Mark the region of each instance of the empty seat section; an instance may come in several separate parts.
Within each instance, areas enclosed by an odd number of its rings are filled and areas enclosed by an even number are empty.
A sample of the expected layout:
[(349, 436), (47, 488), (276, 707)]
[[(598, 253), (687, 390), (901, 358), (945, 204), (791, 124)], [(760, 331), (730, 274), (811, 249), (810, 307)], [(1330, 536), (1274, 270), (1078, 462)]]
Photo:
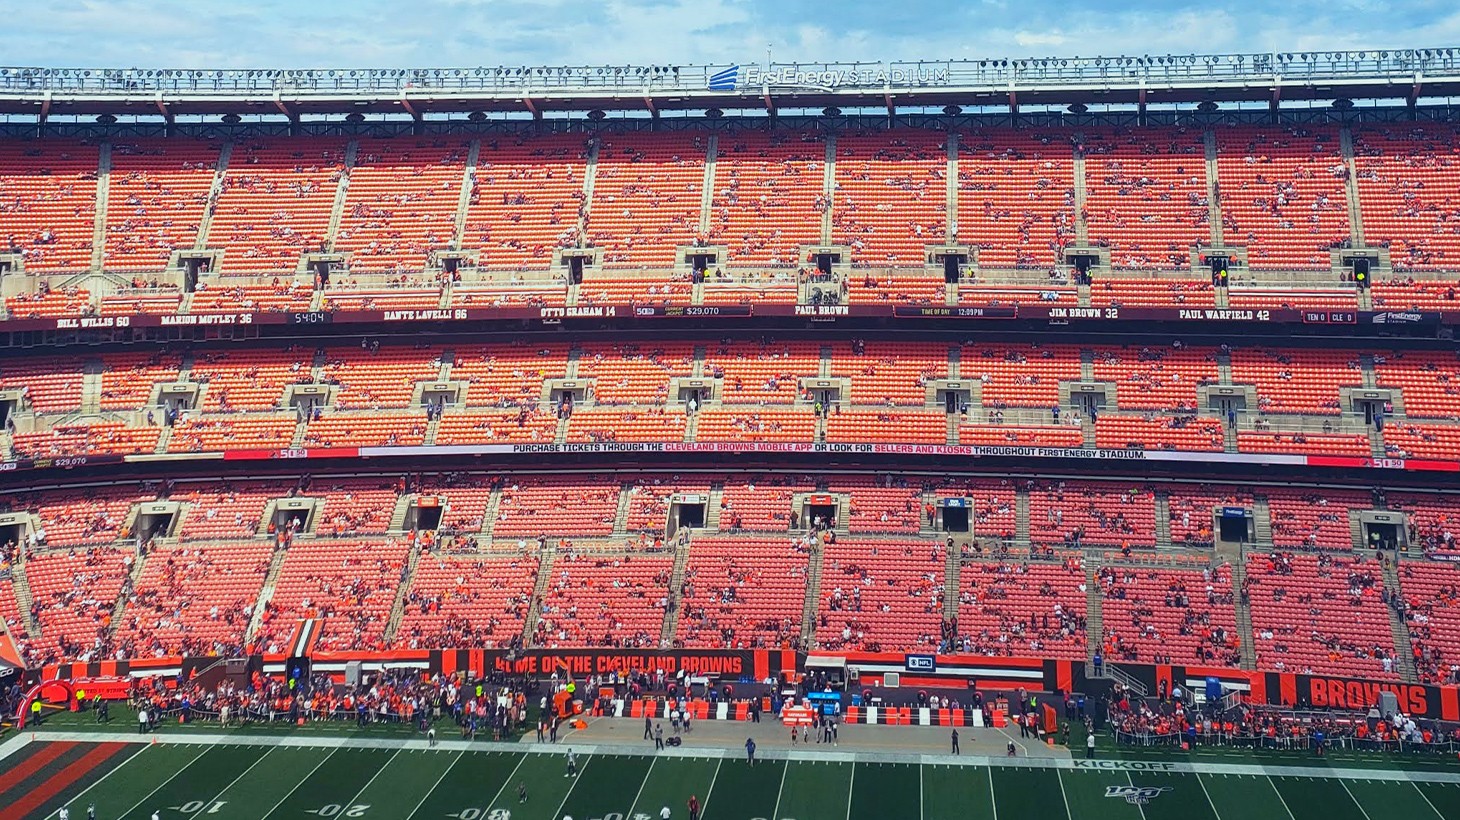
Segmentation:
[(1164, 307), (1215, 308), (1215, 289), (1209, 280), (1173, 279), (1122, 279), (1099, 279), (1091, 285), (1090, 298), (1092, 307)]
[(965, 424), (960, 425), (959, 442), (963, 445), (986, 446), (1027, 446), (1077, 448), (1084, 446), (1084, 433), (1080, 427), (1062, 426), (1024, 426), (996, 424)]
[(32, 657), (42, 663), (55, 663), (63, 659), (99, 661), (111, 658), (111, 619), (121, 590), (135, 558), (133, 552), (99, 546), (90, 548), (36, 553), (24, 564), (33, 600), (33, 609), (41, 634), (31, 638)]
[(1259, 410), (1267, 413), (1340, 414), (1340, 387), (1361, 387), (1363, 383), (1359, 353), (1347, 351), (1297, 349), (1281, 350), (1239, 348), (1231, 352), (1231, 379), (1234, 384), (1252, 384), (1256, 386)]
[(923, 517), (921, 487), (908, 485), (901, 477), (869, 477), (858, 476), (835, 478), (829, 482), (829, 489), (836, 493), (847, 493), (850, 497), (847, 522), (843, 522), (852, 533), (915, 533), (919, 531)]
[(402, 284), (398, 287), (351, 287), (349, 282), (337, 282), (332, 279), (330, 288), (325, 291), (322, 304), (325, 310), (332, 311), (417, 310), (438, 309), (442, 297), (440, 287), (424, 287), (422, 282), (414, 281)]
[(900, 275), (889, 273), (869, 273), (858, 275), (854, 274), (848, 280), (848, 302), (853, 305), (886, 304), (944, 305), (946, 301), (946, 283), (940, 278), (931, 278), (926, 275)]
[(1172, 543), (1177, 545), (1210, 546), (1215, 543), (1215, 514), (1221, 508), (1239, 508), (1251, 511), (1255, 503), (1251, 492), (1231, 485), (1173, 485), (1168, 488), (1169, 531)]
[(1369, 509), (1372, 505), (1372, 499), (1368, 494), (1333, 489), (1311, 490), (1274, 488), (1268, 491), (1273, 543), (1280, 548), (1296, 548), (1300, 547), (1347, 551), (1355, 546), (1350, 524), (1349, 509)]
[(1361, 434), (1329, 434), (1314, 432), (1296, 432), (1284, 433), (1249, 431), (1237, 431), (1238, 453), (1265, 453), (1295, 455), (1321, 455), (1366, 457), (1372, 454), (1368, 436)]
[(1197, 387), (1219, 383), (1216, 350), (1208, 348), (1146, 346), (1140, 347), (1126, 346), (1097, 348), (1092, 349), (1095, 381), (1116, 383), (1116, 406), (1126, 409), (1169, 411), (1197, 409)]
[(282, 491), (275, 483), (265, 481), (236, 484), (202, 483), (185, 483), (175, 487), (169, 498), (189, 504), (178, 531), (178, 537), (183, 540), (233, 539), (251, 537), (258, 533), (268, 501), (279, 496)]
[(721, 504), (720, 521), (722, 530), (733, 532), (788, 532), (794, 494), (812, 489), (814, 485), (810, 477), (778, 474), (732, 476), (726, 479)]
[(1402, 391), (1405, 414), (1411, 418), (1434, 418), (1455, 419), (1460, 416), (1460, 353), (1449, 351), (1392, 350), (1372, 355), (1377, 384), (1381, 388), (1396, 388)]
[(692, 288), (687, 275), (676, 274), (669, 278), (585, 278), (578, 290), (578, 304), (583, 306), (596, 305), (676, 305), (685, 306), (691, 304)]
[(611, 344), (584, 344), (578, 362), (578, 377), (594, 380), (594, 396), (597, 404), (661, 406), (679, 398), (668, 395), (671, 379), (691, 376), (694, 348), (691, 343), (659, 342)]
[(1231, 566), (1226, 564), (1198, 571), (1116, 565), (1106, 565), (1097, 572), (1102, 594), (1103, 648), (1105, 659), (1137, 663), (1162, 663), (1238, 667), (1241, 661), (1240, 642), (1233, 599)]
[(1321, 290), (1296, 288), (1231, 286), (1228, 291), (1229, 306), (1233, 308), (1257, 310), (1286, 309), (1292, 310), (1315, 309), (1337, 309), (1358, 310), (1357, 292), (1350, 288), (1326, 289)]
[(32, 408), (38, 413), (69, 413), (79, 408), (82, 401), (83, 369), (84, 359), (60, 355), (48, 355), (42, 359), (10, 357), (0, 360), (0, 390), (18, 390), (24, 392)]
[(1051, 408), (1059, 403), (1061, 381), (1079, 381), (1081, 377), (1081, 354), (1078, 347), (1069, 345), (999, 345), (980, 343), (975, 345), (966, 345), (961, 349), (960, 376), (966, 379), (977, 379), (982, 382), (982, 403), (985, 408), (1014, 407), (1034, 407)]
[(51, 290), (47, 284), (41, 282), (34, 293), (22, 293), (6, 297), (5, 304), (10, 318), (19, 319), (57, 318), (89, 315), (93, 312), (90, 301), (90, 294), (87, 289), (72, 286)]
[(625, 483), (630, 485), (625, 530), (631, 533), (661, 534), (665, 532), (673, 497), (678, 494), (696, 495), (703, 499), (709, 495), (711, 482), (708, 477), (677, 475), (674, 480), (666, 481), (656, 475), (622, 476)]
[(669, 556), (634, 554), (602, 554), (570, 552), (557, 557), (553, 565), (551, 579), (543, 596), (541, 614), (532, 645), (549, 647), (590, 645), (650, 648), (658, 645), (667, 601), (668, 586), (674, 562)]
[(75, 140), (48, 138), (42, 140), (0, 142), (0, 218), (5, 248), (17, 248), (22, 253), (26, 269), (33, 272), (80, 271), (88, 269), (91, 264), (99, 166), (99, 149), (94, 145)]
[(760, 303), (795, 304), (798, 298), (798, 289), (794, 273), (784, 270), (769, 271), (735, 271), (733, 275), (721, 273), (721, 278), (716, 278), (712, 275), (703, 286), (702, 304), (707, 306), (724, 305), (754, 305)]
[(1399, 677), (1395, 671), (1385, 671), (1383, 661), (1394, 653), (1388, 614), (1381, 596), (1383, 585), (1381, 569), (1376, 560), (1324, 555), (1277, 553), (1267, 556), (1253, 556), (1246, 562), (1254, 640), (1259, 668), (1302, 674), (1311, 673), (1394, 680)]
[(942, 343), (861, 342), (850, 343), (839, 342), (832, 345), (831, 377), (848, 377), (851, 381), (851, 403), (855, 405), (905, 406), (923, 407), (927, 398), (925, 387), (928, 382), (947, 377), (948, 346)]
[(191, 250), (195, 245), (201, 221), (208, 202), (220, 153), (220, 144), (212, 141), (168, 139), (112, 143), (108, 184), (104, 265), (107, 270), (128, 271), (160, 271), (165, 269), (174, 250)]
[(648, 267), (668, 269), (676, 263), (675, 248), (693, 244), (701, 235), (699, 229), (708, 143), (707, 136), (679, 131), (659, 133), (641, 132), (609, 133), (600, 136), (587, 234), (591, 245), (604, 248), (603, 267)]
[(47, 431), (17, 434), (13, 438), (13, 449), (18, 456), (35, 459), (93, 455), (124, 455), (154, 452), (161, 432), (158, 427), (132, 428), (118, 422), (99, 422), (94, 424), (70, 424), (51, 428)]
[(293, 414), (279, 415), (214, 417), (202, 416), (180, 421), (175, 424), (166, 449), (171, 453), (210, 452), (233, 450), (288, 448), (296, 431), (297, 420)]
[(535, 280), (485, 285), (456, 285), (451, 289), (451, 307), (464, 307), (501, 308), (530, 306), (541, 307), (552, 306), (563, 307), (566, 302), (566, 285), (552, 280)]
[(514, 480), (502, 489), (493, 534), (498, 537), (520, 537), (607, 536), (612, 533), (621, 489), (617, 483), (596, 481), (590, 478), (522, 477)]
[(530, 411), (447, 413), (442, 416), (434, 443), (441, 446), (504, 443), (552, 443), (558, 422), (554, 415), (535, 410)]
[(700, 412), (696, 442), (747, 442), (812, 443), (817, 422), (809, 407), (801, 410), (705, 410)]
[(1221, 452), (1224, 448), (1223, 428), (1221, 422), (1215, 419), (1190, 416), (1162, 416), (1140, 417), (1103, 414), (1098, 416), (1095, 426), (1096, 447), (1100, 449), (1123, 449)]
[(1037, 544), (1077, 543), (1084, 545), (1129, 545), (1135, 547), (1155, 547), (1155, 503), (1153, 491), (1145, 487), (1114, 487), (1095, 483), (1042, 481), (1035, 483), (1029, 494), (1030, 541)]
[(191, 314), (211, 314), (247, 312), (302, 312), (310, 310), (314, 290), (309, 285), (298, 285), (286, 280), (267, 285), (231, 285), (225, 280), (216, 280), (211, 287), (203, 283), (194, 291), (189, 310)]
[(1455, 496), (1404, 492), (1391, 492), (1387, 494), (1388, 508), (1405, 512), (1408, 517), (1408, 538), (1411, 548), (1418, 548), (1428, 553), (1447, 558), (1460, 554), (1460, 504), (1456, 504)]
[(947, 444), (947, 416), (939, 413), (927, 412), (865, 412), (849, 411), (831, 414), (827, 419), (825, 441), (831, 443), (877, 443), (943, 445)]
[(333, 405), (340, 410), (391, 408), (402, 408), (410, 406), (418, 383), (436, 381), (441, 367), (441, 350), (437, 347), (383, 347), (365, 352), (358, 346), (325, 349), (322, 380), (339, 386)]
[(817, 377), (820, 366), (820, 346), (814, 343), (802, 342), (736, 342), (720, 341), (706, 346), (704, 372), (707, 376), (723, 380), (723, 404), (790, 404), (795, 401), (799, 388), (799, 379)]
[(150, 403), (155, 385), (175, 383), (179, 378), (182, 359), (181, 354), (158, 352), (154, 353), (126, 353), (108, 354), (102, 358), (100, 407), (106, 410), (129, 410), (139, 408)]
[(818, 646), (835, 651), (895, 651), (937, 647), (941, 637), (944, 558), (940, 547), (925, 541), (904, 540), (882, 541), (842, 539), (825, 545), (816, 637)]
[(976, 246), (980, 268), (1049, 267), (1062, 260), (1061, 249), (1076, 239), (1075, 224), (1074, 155), (1071, 133), (1062, 131), (990, 130), (961, 133), (958, 148), (958, 242)]
[(1460, 456), (1460, 427), (1401, 423), (1391, 423), (1386, 425), (1383, 432), (1386, 454), (1392, 458), (1457, 460)]
[(291, 272), (297, 269), (302, 255), (319, 251), (324, 245), (339, 182), (344, 173), (345, 141), (335, 139), (251, 139), (235, 144), (223, 179), (207, 239), (209, 245), (228, 249), (220, 268), (225, 273)]
[(1366, 241), (1372, 245), (1389, 247), (1392, 266), (1397, 270), (1454, 270), (1460, 266), (1460, 204), (1452, 193), (1460, 188), (1460, 144), (1454, 124), (1406, 122), (1389, 125), (1367, 125), (1353, 128), (1355, 180)]
[(964, 561), (961, 567), (955, 650), (985, 656), (1032, 656), (1074, 659), (1086, 658), (1086, 607), (1085, 576), (1080, 555), (1067, 555), (1057, 562), (1033, 561)]
[(1393, 278), (1371, 282), (1371, 296), (1375, 310), (1390, 311), (1433, 311), (1454, 312), (1460, 309), (1460, 284), (1455, 281), (1418, 281)]
[(384, 648), (384, 635), (407, 560), (408, 544), (394, 539), (366, 541), (295, 539), (284, 558), (273, 596), (268, 603), (257, 640), (263, 651), (273, 653), (288, 651), (287, 643), (302, 619), (318, 618), (319, 638), (315, 646), (318, 651), (377, 650)]
[(178, 313), (183, 296), (174, 286), (159, 291), (153, 290), (141, 291), (133, 290), (120, 292), (102, 297), (99, 308), (99, 314), (103, 316), (126, 316), (150, 314), (167, 315)]
[(110, 543), (129, 534), (126, 528), (128, 513), (134, 504), (146, 500), (151, 500), (154, 496), (145, 496), (135, 487), (120, 487), (107, 490), (72, 491), (49, 493), (32, 500), (20, 499), (11, 505), (18, 509), (30, 508), (39, 517), (46, 543), (64, 547), (86, 546)]
[(600, 442), (683, 442), (686, 425), (686, 415), (682, 408), (665, 408), (651, 407), (628, 409), (580, 409), (574, 411), (568, 422), (567, 441), (573, 443)]
[(386, 531), (396, 504), (399, 486), (384, 479), (340, 479), (327, 482), (317, 481), (306, 482), (304, 494), (324, 500), (316, 512), (318, 522), (314, 531), (321, 536), (340, 536), (360, 534), (378, 534)]
[(586, 170), (587, 150), (583, 134), (554, 134), (528, 138), (506, 135), (481, 140), (478, 162), (471, 180), (470, 198), (462, 248), (480, 250), (479, 266), (496, 269), (548, 269), (553, 261), (553, 249), (575, 245)]
[(290, 346), (282, 349), (234, 350), (204, 350), (196, 353), (190, 374), (193, 381), (203, 384), (200, 407), (206, 412), (224, 412), (268, 410), (280, 407), (287, 385), (312, 382), (313, 350)]
[(1336, 129), (1322, 128), (1240, 126), (1216, 129), (1217, 167), (1226, 243), (1246, 247), (1249, 266), (1254, 269), (1298, 269), (1328, 271), (1331, 266), (1330, 250), (1351, 238), (1344, 179), (1346, 172)]
[(483, 559), (444, 558), (428, 554), (420, 558), (406, 599), (395, 644), (410, 649), (471, 646), (493, 649), (504, 648), (520, 637), (533, 593), (539, 562), (535, 556)]
[[(896, 129), (838, 135), (832, 215), (832, 239), (835, 244), (852, 247), (852, 258), (863, 265), (894, 267), (916, 267), (923, 263), (925, 247), (945, 243), (947, 228), (947, 136), (934, 130)], [(935, 299), (941, 304), (942, 289), (939, 281)]]
[(781, 538), (732, 537), (695, 537), (684, 574), (676, 641), (687, 648), (792, 648), (798, 642), (807, 587), (808, 554)]
[(1084, 129), (1079, 144), (1085, 156), (1086, 219), (1091, 243), (1110, 248), (1113, 268), (1185, 270), (1190, 268), (1192, 248), (1210, 242), (1210, 232), (1204, 137), (1200, 129), (1147, 129), (1131, 130)]
[(568, 345), (560, 343), (540, 343), (529, 345), (463, 345), (455, 348), (455, 357), (451, 372), (452, 379), (468, 382), (467, 401), (471, 406), (537, 406), (543, 399), (543, 381), (565, 378), (568, 358)]
[(1051, 281), (1045, 286), (1025, 285), (1014, 285), (996, 282), (977, 283), (964, 281), (959, 284), (958, 300), (960, 305), (994, 306), (1014, 306), (1027, 305), (1076, 307), (1079, 303), (1079, 295), (1075, 286), (1062, 281)]
[(187, 543), (159, 546), (147, 555), (140, 575), (116, 632), (117, 648), (130, 657), (158, 657), (167, 655), (212, 656), (243, 652), (246, 632), (268, 569), (271, 555), (270, 541), (214, 544)]
[(349, 254), (351, 270), (410, 269), (424, 269), (431, 251), (450, 249), (454, 238), (456, 217), (469, 143), (460, 137), (412, 138), (361, 139), (351, 170), (334, 249)]
[(382, 414), (378, 413), (329, 413), (309, 421), (303, 444), (307, 447), (395, 446), (418, 446), (424, 444), (428, 422), (423, 410), (415, 413)]
[(1412, 641), (1411, 649), (1420, 681), (1432, 684), (1453, 684), (1460, 680), (1460, 568), (1451, 562), (1406, 561), (1399, 564), (1401, 590), (1409, 609), (1406, 614)]
[(821, 215), (827, 207), (824, 185), (826, 150), (823, 136), (812, 133), (743, 131), (722, 133), (718, 139), (715, 184), (712, 201), (709, 239), (711, 244), (728, 246), (728, 262), (737, 265), (776, 265), (795, 266), (799, 261), (799, 247), (820, 244)]

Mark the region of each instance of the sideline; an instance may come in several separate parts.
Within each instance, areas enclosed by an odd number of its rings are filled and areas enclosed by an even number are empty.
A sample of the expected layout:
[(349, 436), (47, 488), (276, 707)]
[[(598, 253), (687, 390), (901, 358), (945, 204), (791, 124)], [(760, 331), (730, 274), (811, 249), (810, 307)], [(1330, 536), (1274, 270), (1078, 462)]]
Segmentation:
[[(1150, 773), (1303, 777), (1325, 779), (1460, 784), (1460, 772), (1438, 772), (1257, 764), (1203, 763), (1109, 759), (1017, 758), (965, 755), (882, 752), (832, 752), (770, 749), (757, 751), (757, 759), (811, 762), (873, 763), (1097, 771), (1118, 771), (1133, 774)], [(44, 732), (14, 737), (0, 745), (0, 760), (31, 742), (56, 742), (203, 745), (279, 746), (327, 749), (429, 749), (426, 739), (337, 738), (222, 734), (167, 736), (106, 735), (93, 732)], [(611, 755), (703, 759), (738, 759), (739, 751), (721, 748), (668, 748), (657, 753), (641, 745), (597, 744), (573, 744), (579, 755)], [(567, 747), (548, 744), (514, 744), (443, 740), (435, 748), (444, 751), (471, 751), (563, 755)]]

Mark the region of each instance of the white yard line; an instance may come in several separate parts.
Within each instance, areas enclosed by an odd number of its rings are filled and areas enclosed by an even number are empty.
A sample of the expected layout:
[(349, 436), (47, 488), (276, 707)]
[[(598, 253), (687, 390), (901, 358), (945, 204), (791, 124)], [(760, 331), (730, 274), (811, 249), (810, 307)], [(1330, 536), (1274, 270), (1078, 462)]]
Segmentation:
[(853, 790), (855, 779), (855, 762), (852, 766), (852, 771), (849, 780), (848, 790), (847, 811), (846, 816), (847, 820), (850, 820), (851, 816), (853, 794)]
[[(98, 786), (104, 781), (119, 770), (123, 768), (148, 751), (148, 749), (157, 747), (149, 745), (145, 748), (111, 770), (87, 787), (74, 798), (66, 805), (75, 805), (79, 803), (85, 795)], [(59, 808), (48, 815), (48, 819), (55, 817), (59, 814)]]
[(241, 780), (260, 763), (272, 753), (273, 749), (270, 749), (260, 756), (222, 790), (221, 790), (210, 800), (205, 805), (205, 809), (214, 805), (218, 799)]
[(783, 773), (777, 795), (775, 807), (772, 817), (780, 817), (779, 808), (783, 794), (786, 776), (789, 769), (790, 762), (788, 759), (783, 767)]
[[(426, 792), (418, 803), (406, 817), (410, 817), (415, 814), (435, 790), (450, 771), (465, 756), (465, 750), (458, 753), (455, 759), (443, 770), (441, 774), (432, 785), (430, 789)], [(490, 811), (490, 803), (486, 808)], [(494, 796), (493, 802), (497, 799)], [(526, 759), (525, 755), (522, 760)], [(519, 759), (519, 766), (521, 761)]]
[(657, 757), (651, 759), (651, 764), (641, 781), (640, 787), (630, 807), (629, 816), (632, 816), (638, 807), (639, 800), (641, 799), (643, 792), (652, 773), (654, 766), (659, 758)]
[(1346, 793), (1359, 809), (1365, 820), (1371, 820), (1367, 812), (1359, 801), (1353, 794), (1345, 782), (1341, 781), (1340, 782)]
[(1444, 816), (1433, 803), (1419, 786), (1418, 784), (1411, 781), (1410, 784), (1416, 790), (1435, 813), (1438, 818), (1444, 820)]
[(336, 750), (334, 750), (319, 761), (316, 765), (305, 777), (301, 779), (291, 788), (270, 808), (269, 812), (264, 815), (265, 818), (276, 809), (286, 800), (326, 762), (332, 757)]
[[(1213, 816), (1218, 820), (1222, 820), (1221, 816), (1209, 794), (1203, 781), (1200, 773), (1196, 773), (1196, 779), (1207, 801), (1213, 812)], [(1270, 780), (1268, 784), (1272, 785)], [(1275, 785), (1273, 790), (1276, 791)], [(1278, 796), (1281, 800), (1281, 795)]]
[(122, 817), (129, 815), (151, 798), (155, 794), (186, 771), (189, 767), (209, 751), (209, 747), (203, 747), (199, 754), (186, 764), (178, 768), (176, 772), (170, 777), (151, 791), (128, 810), (122, 813)]
[(381, 773), (387, 769), (400, 753), (404, 749), (397, 749), (386, 762), (386, 763), (377, 770), (347, 803), (345, 803), (342, 812), (348, 812), (356, 803), (359, 798), (370, 786), (379, 777)]
[(1069, 804), (1065, 787), (1062, 776), (1062, 772), (1056, 769), (1057, 778), (1060, 788), (1063, 803), (1066, 810), (1066, 816), (1068, 820), (1075, 820), (1075, 816)]
[(594, 758), (590, 756), (584, 763), (582, 769), (578, 771), (577, 776), (573, 777), (569, 788), (553, 816), (554, 817), (561, 817), (563, 809), (576, 786), (581, 779), (582, 772), (586, 770), (587, 766), (590, 765)]
[(992, 776), (993, 767), (989, 766), (987, 770), (990, 789), (990, 796), (993, 813), (993, 820), (998, 820), (997, 803), (994, 784)]

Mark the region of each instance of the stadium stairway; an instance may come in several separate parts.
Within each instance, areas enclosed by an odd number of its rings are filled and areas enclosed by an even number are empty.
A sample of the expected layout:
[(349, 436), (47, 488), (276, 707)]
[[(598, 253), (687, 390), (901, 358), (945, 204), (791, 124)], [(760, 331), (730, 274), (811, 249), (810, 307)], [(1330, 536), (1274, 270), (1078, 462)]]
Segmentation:
[(271, 555), (269, 567), (263, 584), (258, 595), (245, 635), (245, 645), (250, 645), (255, 641), (262, 626), (264, 614), (277, 586), (287, 552), (287, 549), (276, 547)]
[(712, 533), (719, 533), (721, 528), (721, 506), (724, 495), (724, 483), (719, 481), (711, 483), (707, 501), (704, 527), (705, 531)]
[(164, 425), (159, 428), (159, 432), (157, 444), (154, 449), (153, 454), (159, 455), (166, 454), (168, 450), (169, 443), (175, 429), (174, 426)]
[(1214, 557), (1222, 560), (1232, 567), (1232, 586), (1234, 593), (1234, 605), (1235, 623), (1240, 639), (1239, 647), (1241, 668), (1248, 670), (1256, 670), (1256, 652), (1254, 642), (1250, 602), (1241, 595), (1241, 590), (1245, 587), (1246, 575), (1246, 566), (1239, 549), (1225, 550), (1220, 544)]
[(837, 138), (835, 133), (829, 133), (826, 138), (825, 145), (825, 156), (823, 182), (823, 195), (826, 206), (821, 214), (820, 243), (824, 245), (830, 245), (832, 241), (833, 216), (836, 184), (835, 179), (836, 155), (836, 146)]
[[(233, 141), (225, 141), (221, 147), (213, 178), (208, 195), (208, 205), (204, 210), (200, 218), (199, 228), (194, 245), (194, 250), (206, 250), (210, 231), (215, 212), (215, 206), (222, 193), (224, 181), (234, 146)], [(191, 293), (187, 301), (190, 301)]]
[(27, 634), (34, 638), (41, 636), (40, 626), (33, 616), (32, 608), (34, 601), (32, 590), (25, 569), (24, 561), (17, 561), (12, 566), (12, 588)]
[(93, 273), (102, 271), (104, 264), (107, 212), (109, 205), (109, 197), (112, 145), (106, 142), (99, 144), (96, 198), (90, 263), (89, 268)]
[[(1082, 246), (1089, 246), (1088, 218), (1086, 213), (1087, 201), (1086, 159), (1082, 148), (1077, 143), (1072, 149), (1072, 161), (1073, 183), (1075, 200), (1074, 207), (1076, 242)], [(1089, 287), (1081, 284), (1081, 306), (1089, 306)]]
[(1214, 131), (1208, 130), (1204, 132), (1206, 182), (1208, 205), (1208, 214), (1210, 230), (1210, 241), (1216, 247), (1224, 244), (1223, 225), (1219, 194), (1216, 139)]
[[(718, 134), (713, 133), (708, 136), (702, 190), (702, 196), (697, 231), (702, 236), (708, 236), (710, 231), (718, 150)], [(696, 287), (697, 293), (694, 304), (703, 304), (703, 287), (701, 283)]]
[(1171, 548), (1170, 515), (1170, 504), (1169, 493), (1165, 490), (1157, 489), (1154, 494), (1155, 510), (1155, 535), (1157, 547)]
[(1097, 567), (1102, 555), (1099, 550), (1087, 550), (1082, 556), (1082, 563), (1085, 571), (1086, 601), (1087, 607), (1086, 616), (1087, 660), (1092, 660), (1096, 652), (1100, 651), (1103, 645), (1103, 591), (1097, 576)]
[(1255, 495), (1253, 497), (1254, 539), (1256, 549), (1269, 551), (1273, 548), (1271, 517), (1271, 511), (1268, 499), (1265, 495)]
[(948, 620), (956, 619), (959, 608), (962, 560), (961, 547), (955, 542), (954, 548), (945, 550), (945, 580), (943, 602), (943, 619)]
[(551, 581), (556, 555), (555, 542), (549, 539), (539, 553), (539, 564), (537, 576), (527, 612), (523, 624), (522, 640), (524, 646), (533, 646), (532, 640), (540, 618), (543, 601)]
[(819, 611), (820, 591), (824, 567), (824, 547), (817, 539), (812, 547), (808, 558), (806, 595), (803, 604), (800, 644), (803, 651), (815, 648), (815, 636), (817, 629), (817, 618)]
[[(1386, 605), (1394, 646), (1395, 669), (1400, 675), (1403, 681), (1411, 683), (1419, 682), (1412, 649), (1412, 636), (1406, 620), (1393, 605)], [(1393, 561), (1381, 561), (1383, 582), (1390, 595), (1391, 600), (1402, 595), (1398, 568), (1398, 554)]]
[(384, 643), (389, 646), (394, 640), (403, 618), (409, 591), (412, 587), (422, 550), (416, 545), (412, 545), (408, 552), (406, 565), (403, 569), (399, 585), (397, 587), (390, 614), (384, 634)]
[(1014, 538), (1017, 543), (1026, 545), (1030, 544), (1030, 498), (1028, 489), (1021, 488), (1016, 490), (1015, 499), (1016, 527)]
[(102, 384), (102, 376), (104, 369), (104, 365), (100, 359), (90, 359), (83, 365), (82, 386), (82, 398), (78, 411), (83, 414), (100, 414), (100, 406), (103, 389)]
[(453, 251), (461, 251), (464, 237), (476, 172), (480, 159), (481, 143), (480, 139), (472, 139), (469, 145), (465, 167), (463, 168), (459, 199), (454, 217), (451, 247)]
[(614, 537), (623, 537), (627, 535), (626, 525), (633, 497), (634, 485), (630, 483), (621, 483), (618, 501), (612, 531)]
[(483, 517), (483, 523), (480, 531), (485, 541), (489, 544), (498, 517), (502, 495), (502, 489), (499, 485), (492, 488)]
[(661, 647), (670, 647), (677, 631), (677, 627), (683, 605), (680, 595), (684, 580), (693, 538), (693, 530), (686, 529), (687, 536), (681, 541), (676, 541), (673, 567), (668, 588), (669, 592), (668, 596), (672, 604), (666, 608), (659, 641)]
[(1344, 186), (1353, 247), (1360, 248), (1365, 247), (1364, 233), (1357, 181), (1357, 177), (1352, 132), (1350, 128), (1346, 126), (1339, 131), (1341, 153), (1346, 173)]
[[(947, 160), (945, 176), (945, 200), (946, 218), (944, 227), (945, 233), (942, 241), (955, 242), (958, 226), (958, 189), (959, 181), (958, 170), (959, 134), (950, 131), (947, 135)], [(950, 284), (946, 291), (953, 296), (949, 304), (955, 304), (957, 299), (957, 284)], [(950, 371), (950, 378), (958, 378), (955, 371)]]
[[(592, 139), (590, 143), (584, 172), (583, 185), (583, 203), (579, 211), (574, 235), (580, 238), (585, 236), (593, 205), (593, 194), (596, 181), (597, 165), (600, 149), (600, 143), (598, 139)], [(575, 304), (577, 285), (570, 285), (570, 298), (569, 305)]]
[(386, 531), (391, 534), (404, 534), (405, 522), (414, 499), (414, 495), (406, 494), (398, 496)]
[(134, 555), (134, 559), (131, 570), (119, 590), (107, 631), (109, 639), (115, 636), (117, 630), (123, 622), (128, 604), (142, 575), (143, 569), (146, 562), (146, 553), (139, 549)]
[(327, 248), (333, 253), (339, 229), (343, 216), (351, 173), (357, 161), (359, 144), (358, 140), (350, 140), (346, 147), (342, 173), (336, 190), (325, 240)]

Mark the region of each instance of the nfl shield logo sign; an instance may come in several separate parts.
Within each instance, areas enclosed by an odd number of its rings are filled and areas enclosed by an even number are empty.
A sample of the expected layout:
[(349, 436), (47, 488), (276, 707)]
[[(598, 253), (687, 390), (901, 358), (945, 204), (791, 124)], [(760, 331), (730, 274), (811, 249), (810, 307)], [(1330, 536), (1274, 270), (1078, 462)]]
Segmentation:
[(1144, 805), (1164, 792), (1171, 790), (1171, 787), (1140, 787), (1133, 785), (1129, 786), (1107, 786), (1104, 797), (1109, 798), (1123, 798), (1126, 802), (1136, 805)]

